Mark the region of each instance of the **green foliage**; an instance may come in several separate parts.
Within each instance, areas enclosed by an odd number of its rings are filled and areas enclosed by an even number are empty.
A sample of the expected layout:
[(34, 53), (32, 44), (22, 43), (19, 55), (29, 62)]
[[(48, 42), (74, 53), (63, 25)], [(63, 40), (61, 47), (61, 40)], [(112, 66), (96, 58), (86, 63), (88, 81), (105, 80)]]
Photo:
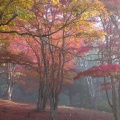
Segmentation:
[(92, 109), (92, 104), (88, 104), (84, 103), (86, 104), (82, 104), (78, 103), (80, 104), (76, 104), (71, 107), (75, 107), (88, 109)]
[(110, 106), (109, 105), (107, 100), (103, 100), (98, 106), (98, 110), (102, 111), (111, 112), (112, 112), (112, 110)]
[(10, 24), (12, 26), (16, 25), (15, 24), (14, 19), (15, 21), (15, 18), (25, 21), (26, 20), (29, 18), (33, 17), (33, 16), (30, 12), (29, 14), (29, 10), (33, 5), (33, 0), (1, 0), (0, 3), (1, 7), (0, 5), (0, 30), (6, 30), (11, 27), (7, 26)]

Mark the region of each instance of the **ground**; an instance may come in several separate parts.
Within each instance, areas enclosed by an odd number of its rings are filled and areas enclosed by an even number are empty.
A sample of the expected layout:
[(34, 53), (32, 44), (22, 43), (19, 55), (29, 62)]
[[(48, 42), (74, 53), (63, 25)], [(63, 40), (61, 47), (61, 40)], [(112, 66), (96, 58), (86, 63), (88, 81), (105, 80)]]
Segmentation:
[[(5, 100), (1, 100), (0, 98), (0, 120), (49, 120), (49, 105), (47, 108), (46, 112), (40, 113), (36, 113), (35, 111), (35, 107), (37, 107), (33, 104), (29, 103), (21, 103), (13, 102)], [(111, 113), (101, 112), (93, 110), (81, 109), (72, 107), (60, 106), (58, 110), (58, 120), (114, 120), (113, 117), (113, 115)]]

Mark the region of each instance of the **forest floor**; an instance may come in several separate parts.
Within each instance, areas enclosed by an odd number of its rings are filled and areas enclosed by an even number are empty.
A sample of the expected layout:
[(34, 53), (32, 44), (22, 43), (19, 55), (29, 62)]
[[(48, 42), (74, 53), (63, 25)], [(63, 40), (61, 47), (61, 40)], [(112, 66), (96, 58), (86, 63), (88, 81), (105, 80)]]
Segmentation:
[[(0, 98), (0, 120), (49, 120), (49, 108), (48, 106), (46, 112), (40, 113), (35, 112), (35, 107), (37, 107), (33, 104), (27, 103), (19, 103), (5, 100), (1, 100)], [(113, 117), (114, 116), (110, 113), (102, 112), (93, 110), (83, 109), (82, 107), (82, 109), (71, 107), (64, 106), (60, 106), (58, 110), (58, 120), (114, 120)]]

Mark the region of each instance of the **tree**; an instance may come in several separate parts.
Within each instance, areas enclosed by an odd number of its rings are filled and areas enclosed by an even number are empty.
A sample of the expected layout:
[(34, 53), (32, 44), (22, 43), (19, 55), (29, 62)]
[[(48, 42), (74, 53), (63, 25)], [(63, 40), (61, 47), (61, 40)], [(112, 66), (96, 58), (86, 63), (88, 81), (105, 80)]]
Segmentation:
[[(80, 2), (81, 1), (76, 2), (72, 1), (68, 3), (67, 1), (63, 2), (61, 0), (60, 4), (56, 5), (57, 4), (52, 4), (49, 2), (45, 2), (41, 1), (43, 2), (38, 2), (34, 4), (33, 11), (34, 11), (36, 16), (34, 21), (32, 20), (28, 23), (26, 27), (24, 27), (27, 32), (29, 32), (29, 34), (33, 34), (33, 43), (31, 39), (28, 39), (27, 42), (32, 49), (36, 57), (36, 60), (38, 64), (40, 77), (40, 87), (42, 84), (42, 86), (39, 92), (41, 96), (42, 100), (42, 102), (40, 99), (40, 105), (42, 105), (45, 97), (46, 95), (50, 97), (51, 109), (51, 118), (52, 120), (56, 119), (56, 113), (59, 99), (59, 95), (62, 88), (63, 81), (66, 79), (64, 79), (65, 69), (74, 62), (74, 55), (79, 55), (79, 53), (83, 55), (79, 48), (81, 46), (86, 43), (88, 39), (91, 40), (98, 38), (102, 32), (101, 30), (97, 31), (97, 30), (93, 25), (93, 24), (89, 18), (95, 16), (99, 14), (99, 8), (101, 8), (101, 12), (105, 12), (104, 8), (100, 2), (96, 2), (92, 4), (89, 0), (89, 2), (84, 2), (86, 1)], [(94, 14), (90, 14), (90, 10), (91, 11), (95, 10), (92, 8), (97, 4), (100, 6), (95, 11)], [(92, 29), (93, 30), (87, 29), (88, 27)], [(40, 66), (42, 66), (42, 70)], [(34, 35), (39, 34), (36, 36)], [(34, 46), (36, 45), (37, 47)]]
[(19, 19), (24, 20), (22, 21), (26, 21), (28, 18), (32, 17), (31, 16), (28, 10), (29, 9), (32, 7), (33, 3), (33, 1), (31, 0), (27, 0), (27, 3), (26, 0), (25, 1), (13, 0), (6, 0), (2, 1), (4, 0), (0, 1), (1, 7), (0, 6), (1, 11), (0, 16), (0, 32), (3, 33), (7, 30), (8, 32), (8, 30), (11, 31), (12, 29), (12, 31), (16, 30), (14, 29), (16, 24), (16, 20)]
[[(74, 75), (74, 72), (71, 71), (70, 66), (74, 64), (74, 60), (75, 60), (74, 56), (80, 56), (85, 55), (83, 54), (89, 50), (84, 49), (83, 51), (82, 47), (89, 43), (89, 41), (99, 38), (105, 34), (100, 30), (97, 30), (94, 23), (92, 23), (92, 19), (96, 16), (101, 14), (102, 13), (106, 13), (102, 3), (97, 0), (93, 2), (92, 0), (86, 1), (77, 1), (71, 0), (73, 1), (34, 1), (34, 5), (33, 5), (32, 9), (29, 9), (29, 12), (33, 13), (34, 15), (33, 19), (30, 19), (24, 22), (23, 20), (19, 19), (16, 20), (16, 25), (12, 30), (10, 29), (9, 31), (5, 30), (1, 30), (0, 32), (5, 34), (10, 33), (15, 33), (19, 35), (30, 35), (26, 37), (25, 36), (23, 41), (21, 41), (22, 47), (25, 46), (24, 48), (25, 48), (30, 51), (30, 55), (26, 54), (26, 58), (31, 58), (32, 63), (36, 63), (31, 66), (29, 66), (33, 68), (38, 72), (40, 80), (39, 89), (39, 96), (38, 109), (40, 104), (42, 111), (44, 108), (44, 101), (46, 105), (46, 103), (47, 99), (50, 98), (51, 114), (50, 120), (56, 120), (57, 118), (57, 110), (59, 98), (59, 95), (61, 91), (63, 83), (67, 81), (69, 84), (71, 81), (71, 79)], [(26, 52), (26, 50), (21, 48), (21, 52), (24, 53)], [(71, 73), (73, 73), (73, 75), (72, 75), (68, 77)], [(19, 47), (18, 43), (17, 44)], [(17, 47), (12, 47), (15, 48)], [(19, 61), (18, 64), (20, 63)]]
[[(86, 76), (103, 77), (104, 82), (105, 83), (101, 85), (101, 90), (105, 90), (108, 99), (108, 103), (109, 103), (113, 111), (114, 116), (115, 120), (119, 120), (120, 118), (120, 114), (119, 97), (119, 80), (118, 82), (119, 76), (119, 65), (120, 67), (119, 60), (119, 53), (118, 55), (119, 49), (119, 35), (120, 37), (119, 30), (119, 11), (118, 13), (119, 9), (118, 5), (119, 6), (120, 4), (118, 0), (114, 1), (110, 0), (112, 1), (103, 1), (107, 9), (109, 16), (107, 19), (103, 19), (100, 15), (101, 24), (103, 28), (104, 31), (106, 32), (105, 39), (103, 42), (98, 45), (98, 55), (97, 62), (98, 60), (100, 65), (98, 66), (93, 67), (77, 75), (75, 79), (83, 76)], [(112, 103), (111, 100), (109, 98), (108, 90), (111, 90), (112, 98)], [(110, 80), (108, 81), (106, 81), (106, 78)], [(117, 84), (118, 86), (116, 86)]]
[[(0, 15), (0, 33), (12, 33), (17, 32), (16, 28), (15, 27), (17, 23), (18, 25), (18, 20), (21, 20), (22, 22), (26, 22), (26, 20), (27, 20), (33, 17), (33, 16), (28, 10), (32, 7), (33, 3), (33, 1), (32, 0), (28, 0), (26, 3), (26, 0), (25, 1), (11, 0), (3, 0), (1, 1), (0, 2), (1, 6), (0, 7), (1, 10)], [(19, 63), (17, 62), (21, 63), (17, 60), (16, 59), (15, 61), (16, 57), (22, 58), (20, 57), (21, 55), (16, 56), (16, 55), (11, 54), (10, 52), (6, 52), (6, 50), (8, 51), (8, 47), (10, 44), (13, 38), (13, 36), (1, 34), (0, 37), (0, 47), (1, 61), (0, 59), (1, 63), (0, 64), (6, 63), (8, 67), (8, 71), (10, 71), (6, 73), (8, 73), (8, 95), (9, 97), (7, 98), (11, 100), (11, 97), (14, 80), (13, 75), (13, 71), (15, 70), (14, 68), (15, 66), (14, 63)], [(23, 60), (23, 59), (21, 60), (25, 63)], [(12, 67), (13, 65), (14, 67)], [(15, 37), (15, 34), (14, 35)]]

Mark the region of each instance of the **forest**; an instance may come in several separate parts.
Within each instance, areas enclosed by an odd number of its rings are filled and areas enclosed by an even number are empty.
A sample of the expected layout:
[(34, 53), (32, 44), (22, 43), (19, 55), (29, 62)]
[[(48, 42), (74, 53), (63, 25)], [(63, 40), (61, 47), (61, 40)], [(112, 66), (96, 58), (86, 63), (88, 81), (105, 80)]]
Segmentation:
[[(27, 117), (19, 119), (17, 118), (7, 119), (10, 120), (14, 119), (19, 120), (95, 120), (120, 120), (120, 51), (119, 47), (120, 39), (120, 0), (0, 0), (0, 114), (1, 120), (8, 120), (2, 116), (7, 110), (15, 108), (15, 112), (21, 106), (25, 107), (24, 103), (27, 103), (26, 107), (27, 111), (29, 108), (34, 109), (34, 114), (41, 115), (36, 118), (31, 117), (32, 112), (23, 111), (21, 115), (27, 114)], [(61, 113), (65, 110), (71, 112), (69, 115), (70, 118), (59, 118), (64, 114), (69, 114), (67, 113)], [(94, 110), (97, 116), (92, 118), (87, 117), (83, 119), (81, 116), (85, 117), (87, 115), (94, 114)], [(15, 106), (12, 108), (5, 108), (9, 106)], [(99, 118), (99, 114), (101, 114), (102, 118)], [(86, 112), (80, 111), (82, 110), (86, 110)], [(14, 116), (11, 112), (10, 116)], [(48, 112), (50, 116), (46, 116)], [(79, 114), (78, 118), (74, 119)], [(72, 116), (74, 111), (76, 113)], [(18, 108), (16, 106), (18, 103)]]

